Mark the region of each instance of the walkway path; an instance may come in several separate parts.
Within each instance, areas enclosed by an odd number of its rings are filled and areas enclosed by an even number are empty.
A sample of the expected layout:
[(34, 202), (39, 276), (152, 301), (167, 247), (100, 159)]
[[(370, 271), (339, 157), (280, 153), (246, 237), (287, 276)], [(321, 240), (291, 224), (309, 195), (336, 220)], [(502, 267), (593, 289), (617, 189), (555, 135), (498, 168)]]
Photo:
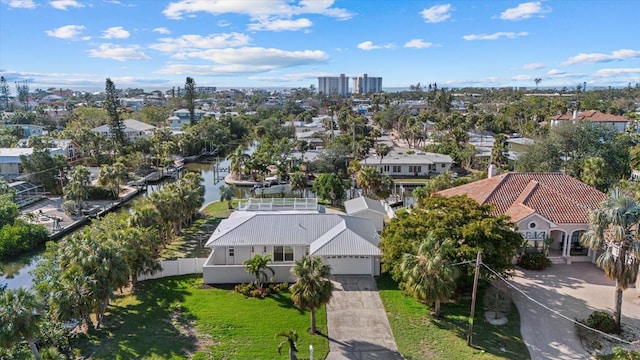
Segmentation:
[(326, 360), (355, 359), (382, 359), (389, 360), (404, 359), (398, 352), (388, 321), (385, 310), (380, 299), (374, 279), (369, 276), (333, 276), (334, 288), (332, 300), (327, 305), (327, 322), (330, 351)]
[[(612, 312), (614, 303), (614, 282), (606, 278), (603, 272), (591, 263), (574, 263), (570, 265), (555, 265), (543, 271), (526, 271), (518, 270), (512, 280), (514, 284), (532, 298), (570, 319), (584, 319), (596, 310)], [(576, 335), (574, 323), (538, 305), (512, 289), (512, 297), (520, 312), (521, 330), (522, 337), (529, 350), (532, 360), (545, 359), (592, 359)], [(637, 289), (629, 288), (624, 293), (622, 312), (624, 324), (640, 325), (640, 303)]]

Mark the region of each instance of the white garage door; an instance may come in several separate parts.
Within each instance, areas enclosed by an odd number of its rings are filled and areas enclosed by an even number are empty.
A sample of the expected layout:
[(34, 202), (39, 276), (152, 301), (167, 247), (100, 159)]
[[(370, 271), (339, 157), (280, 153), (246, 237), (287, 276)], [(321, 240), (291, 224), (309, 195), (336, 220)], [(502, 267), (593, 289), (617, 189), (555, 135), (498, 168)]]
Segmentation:
[(335, 275), (371, 275), (373, 274), (371, 266), (371, 257), (367, 256), (325, 256), (324, 259), (325, 263), (331, 265), (331, 273)]

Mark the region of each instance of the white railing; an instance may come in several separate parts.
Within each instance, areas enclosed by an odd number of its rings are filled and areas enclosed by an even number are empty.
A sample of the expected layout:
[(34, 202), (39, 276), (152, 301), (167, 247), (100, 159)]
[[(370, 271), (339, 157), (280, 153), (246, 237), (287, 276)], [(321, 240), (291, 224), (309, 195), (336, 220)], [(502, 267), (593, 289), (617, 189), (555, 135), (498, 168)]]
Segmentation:
[(283, 210), (318, 210), (318, 198), (251, 198), (247, 200), (240, 200), (238, 206), (238, 210), (245, 211), (260, 211)]
[(200, 273), (203, 271), (203, 266), (206, 262), (207, 258), (183, 258), (175, 260), (165, 260), (161, 261), (162, 270), (150, 275), (140, 275), (137, 280), (139, 281), (182, 275)]

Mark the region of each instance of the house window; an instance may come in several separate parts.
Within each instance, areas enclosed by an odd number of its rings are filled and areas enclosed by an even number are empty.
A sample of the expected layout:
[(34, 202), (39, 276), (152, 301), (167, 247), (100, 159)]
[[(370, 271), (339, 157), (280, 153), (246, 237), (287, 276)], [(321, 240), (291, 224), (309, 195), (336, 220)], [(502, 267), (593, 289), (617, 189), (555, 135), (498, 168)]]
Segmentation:
[(530, 224), (529, 222), (529, 228), (533, 229), (536, 228), (537, 224), (535, 222), (531, 222)]
[(273, 261), (276, 262), (286, 262), (293, 261), (293, 247), (291, 246), (274, 246), (274, 252)]
[(394, 165), (393, 168), (393, 173), (400, 173), (401, 171), (401, 166), (397, 165)]
[(409, 166), (409, 172), (412, 173), (416, 173), (416, 174), (421, 172), (421, 166)]
[(445, 168), (446, 166), (445, 162), (444, 164), (443, 162), (441, 165), (441, 168)]
[(389, 172), (389, 165), (383, 165), (382, 168), (382, 172)]
[(230, 257), (234, 257), (234, 253), (235, 253), (234, 247), (229, 247), (228, 250), (228, 256)]

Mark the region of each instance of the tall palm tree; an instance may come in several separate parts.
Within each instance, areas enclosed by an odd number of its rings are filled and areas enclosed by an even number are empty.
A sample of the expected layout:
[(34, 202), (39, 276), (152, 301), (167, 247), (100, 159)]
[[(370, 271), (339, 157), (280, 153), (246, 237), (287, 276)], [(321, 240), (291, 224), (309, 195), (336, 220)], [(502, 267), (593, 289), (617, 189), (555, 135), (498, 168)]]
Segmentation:
[(456, 267), (451, 266), (447, 256), (451, 245), (446, 241), (439, 241), (430, 234), (418, 247), (415, 254), (405, 253), (403, 256), (401, 265), (402, 277), (401, 287), (419, 301), (425, 303), (435, 302), (434, 311), (434, 316), (439, 318), (441, 310), (441, 302), (447, 300), (453, 295), (455, 288), (455, 281), (459, 273)]
[(293, 191), (298, 191), (301, 197), (303, 196), (302, 192), (306, 189), (307, 185), (305, 177), (303, 173), (301, 172), (295, 172), (290, 175), (290, 183)]
[(82, 201), (87, 199), (88, 195), (88, 187), (91, 181), (91, 174), (88, 168), (84, 166), (76, 166), (70, 173), (70, 178), (67, 184), (64, 188), (66, 198), (72, 200), (76, 200), (76, 207), (81, 210), (82, 207)]
[(8, 347), (16, 345), (23, 340), (27, 341), (32, 352), (37, 360), (41, 359), (38, 349), (35, 343), (35, 338), (40, 331), (40, 318), (37, 312), (38, 306), (36, 298), (34, 294), (24, 288), (20, 288), (17, 290), (9, 289), (0, 293), (0, 345)]
[(375, 147), (376, 154), (380, 157), (379, 165), (381, 165), (382, 159), (390, 153), (391, 149), (387, 144), (381, 143), (377, 143)]
[(220, 201), (227, 201), (228, 209), (232, 209), (233, 208), (232, 203), (233, 198), (235, 194), (235, 187), (232, 185), (227, 186), (222, 184), (219, 188), (220, 194)]
[(245, 271), (255, 276), (255, 284), (258, 289), (262, 289), (264, 284), (264, 283), (268, 282), (269, 277), (267, 271), (273, 276), (275, 275), (275, 271), (271, 267), (267, 266), (271, 259), (271, 255), (269, 254), (264, 255), (256, 254), (252, 258), (245, 261), (242, 264), (246, 266)]
[(248, 155), (245, 154), (242, 146), (238, 146), (233, 153), (230, 154), (227, 158), (230, 162), (230, 167), (229, 172), (235, 176), (240, 177), (241, 175), (243, 165)]
[(602, 203), (600, 208), (594, 210), (590, 213), (588, 231), (584, 233), (581, 239), (582, 244), (594, 251), (603, 250), (602, 254), (597, 258), (596, 264), (604, 270), (606, 276), (615, 281), (616, 286), (615, 293), (615, 306), (614, 315), (617, 331), (620, 331), (621, 319), (621, 310), (624, 290), (636, 281), (640, 263), (638, 259), (640, 255), (640, 242), (637, 238), (640, 224), (640, 205), (635, 201), (626, 197), (620, 189), (615, 188), (609, 193), (609, 198)]
[(280, 355), (282, 348), (287, 343), (289, 347), (289, 354), (290, 360), (297, 360), (296, 354), (294, 353), (298, 352), (297, 346), (298, 336), (297, 332), (294, 330), (290, 330), (287, 332), (283, 331), (278, 333), (275, 337), (282, 337), (281, 341), (279, 342), (277, 350)]
[(323, 263), (321, 257), (305, 256), (296, 262), (291, 271), (298, 281), (290, 287), (292, 301), (298, 308), (310, 311), (311, 317), (311, 327), (309, 332), (316, 335), (316, 310), (325, 304), (329, 302), (332, 296), (333, 285), (329, 279), (331, 273), (331, 269), (329, 265)]

